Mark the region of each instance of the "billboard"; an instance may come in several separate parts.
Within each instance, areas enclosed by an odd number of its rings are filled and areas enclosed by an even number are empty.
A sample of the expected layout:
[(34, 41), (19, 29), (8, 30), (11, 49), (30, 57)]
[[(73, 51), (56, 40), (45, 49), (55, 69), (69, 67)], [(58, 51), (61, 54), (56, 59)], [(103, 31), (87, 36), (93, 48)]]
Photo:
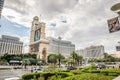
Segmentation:
[(40, 29), (37, 29), (35, 32), (34, 41), (36, 41), (40, 40)]
[(36, 44), (32, 46), (31, 49), (32, 52), (39, 52), (39, 44)]
[(108, 21), (108, 25), (109, 31), (110, 33), (115, 32), (120, 30), (120, 17), (117, 17), (113, 18), (109, 20)]

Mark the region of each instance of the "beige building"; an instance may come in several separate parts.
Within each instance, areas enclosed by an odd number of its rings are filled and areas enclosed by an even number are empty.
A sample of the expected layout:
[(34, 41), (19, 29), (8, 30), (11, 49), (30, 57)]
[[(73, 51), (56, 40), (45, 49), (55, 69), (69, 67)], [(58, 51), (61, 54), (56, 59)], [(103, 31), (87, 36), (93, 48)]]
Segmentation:
[(48, 50), (49, 41), (46, 39), (45, 34), (45, 25), (47, 25), (43, 22), (39, 22), (39, 19), (36, 15), (33, 19), (31, 30), (30, 45), (30, 50), (29, 48), (30, 52), (30, 53), (35, 54), (37, 54), (37, 57), (42, 59), (46, 60), (47, 56)]
[(120, 53), (114, 53), (116, 54), (111, 54), (111, 56), (116, 58), (120, 58)]
[(22, 52), (23, 46), (23, 42), (19, 41), (19, 38), (5, 35), (2, 35), (2, 38), (0, 38), (0, 56), (4, 55), (5, 53), (12, 54), (21, 54)]
[(65, 56), (71, 55), (69, 54), (74, 51), (75, 51), (75, 45), (73, 44), (69, 41), (61, 40), (50, 37), (48, 37), (46, 38), (45, 28), (46, 26), (44, 22), (39, 22), (39, 19), (36, 15), (33, 19), (31, 30), (30, 42), (30, 46), (29, 50), (31, 54), (37, 54), (37, 57), (46, 61), (47, 61), (47, 56), (52, 53), (60, 53)]

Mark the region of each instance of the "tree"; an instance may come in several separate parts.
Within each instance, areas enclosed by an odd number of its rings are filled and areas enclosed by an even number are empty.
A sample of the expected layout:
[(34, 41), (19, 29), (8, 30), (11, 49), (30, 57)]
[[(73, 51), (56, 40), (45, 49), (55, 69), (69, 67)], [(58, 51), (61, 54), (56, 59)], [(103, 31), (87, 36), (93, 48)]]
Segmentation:
[(48, 61), (49, 63), (53, 63), (54, 65), (55, 68), (55, 64), (57, 63), (57, 55), (55, 54), (50, 54), (48, 57)]
[(63, 55), (59, 54), (57, 54), (57, 56), (59, 67), (60, 69), (60, 64), (61, 66), (60, 62), (61, 64), (61, 60), (65, 58)]
[(76, 60), (78, 64), (79, 67), (79, 62), (81, 66), (82, 64), (83, 57), (78, 55), (77, 54)]
[(23, 64), (25, 69), (28, 67), (26, 66), (30, 64), (30, 63), (29, 59), (23, 59), (22, 64)]
[(105, 62), (115, 62), (115, 58), (110, 55), (106, 53), (104, 53), (104, 56)]
[(73, 60), (73, 65), (74, 65), (77, 59), (77, 55), (78, 56), (74, 51), (70, 54)]
[(106, 53), (104, 53), (104, 59), (107, 60), (108, 54)]

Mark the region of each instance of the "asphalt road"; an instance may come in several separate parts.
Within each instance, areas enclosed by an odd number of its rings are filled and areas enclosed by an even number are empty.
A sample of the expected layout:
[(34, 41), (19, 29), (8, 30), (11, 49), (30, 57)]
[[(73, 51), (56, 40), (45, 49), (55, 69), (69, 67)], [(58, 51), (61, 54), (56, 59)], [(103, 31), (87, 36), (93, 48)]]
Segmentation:
[(9, 70), (0, 70), (0, 80), (4, 80), (6, 78), (16, 77), (20, 77), (24, 74), (26, 73), (30, 73), (30, 70), (18, 69), (13, 69)]

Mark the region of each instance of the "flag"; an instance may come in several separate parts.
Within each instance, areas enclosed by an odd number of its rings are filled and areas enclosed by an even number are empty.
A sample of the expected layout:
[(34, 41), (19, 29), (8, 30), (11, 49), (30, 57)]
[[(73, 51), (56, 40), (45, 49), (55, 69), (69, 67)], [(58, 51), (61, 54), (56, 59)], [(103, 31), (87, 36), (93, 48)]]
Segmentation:
[(67, 21), (66, 16), (61, 16), (61, 22), (63, 23), (67, 23)]
[(56, 23), (51, 23), (50, 26), (56, 27)]
[(67, 23), (67, 20), (63, 20), (60, 22)]

